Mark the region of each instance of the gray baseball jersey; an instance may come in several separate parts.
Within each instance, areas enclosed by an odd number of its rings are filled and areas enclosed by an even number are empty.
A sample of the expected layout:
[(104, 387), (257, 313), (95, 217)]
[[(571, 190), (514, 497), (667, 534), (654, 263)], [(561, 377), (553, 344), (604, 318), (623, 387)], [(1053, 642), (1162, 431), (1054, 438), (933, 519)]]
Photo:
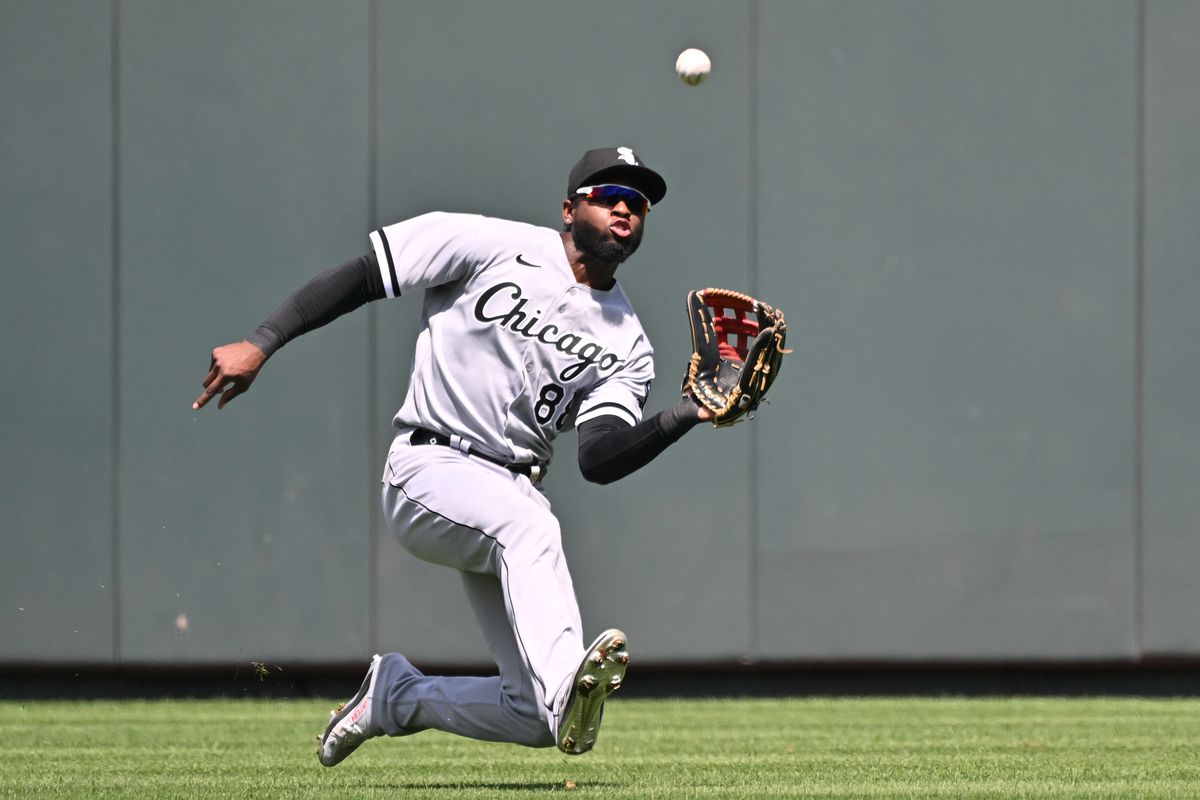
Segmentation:
[(515, 461), (549, 461), (556, 433), (602, 415), (615, 415), (632, 425), (639, 422), (653, 376), (653, 350), (626, 294), (617, 284), (605, 292), (578, 284), (567, 261), (559, 233), (552, 229), (475, 215), (434, 212), (394, 224), (370, 234), (388, 297), (426, 289), (408, 393), (394, 420), (398, 426), (420, 426), (465, 437), (478, 450)]

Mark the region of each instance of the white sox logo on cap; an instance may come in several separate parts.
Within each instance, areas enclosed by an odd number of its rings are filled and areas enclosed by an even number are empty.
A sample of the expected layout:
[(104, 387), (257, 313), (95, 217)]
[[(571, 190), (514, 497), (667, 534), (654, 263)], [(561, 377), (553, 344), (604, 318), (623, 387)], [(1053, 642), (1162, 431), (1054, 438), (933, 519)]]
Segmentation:
[(640, 192), (653, 204), (660, 202), (666, 194), (666, 183), (659, 174), (645, 165), (629, 145), (588, 150), (575, 165), (568, 176), (567, 197), (572, 199), (580, 187), (609, 183), (613, 183), (632, 188)]

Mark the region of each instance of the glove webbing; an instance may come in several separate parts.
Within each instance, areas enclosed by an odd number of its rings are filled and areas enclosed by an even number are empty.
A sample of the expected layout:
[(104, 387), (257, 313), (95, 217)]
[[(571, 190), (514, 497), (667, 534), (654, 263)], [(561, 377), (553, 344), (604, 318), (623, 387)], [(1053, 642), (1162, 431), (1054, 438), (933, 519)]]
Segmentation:
[(750, 344), (761, 329), (762, 323), (755, 311), (755, 299), (747, 295), (729, 290), (707, 289), (704, 293), (704, 303), (711, 308), (713, 316), (713, 326), (718, 336), (718, 348), (722, 356), (746, 361)]

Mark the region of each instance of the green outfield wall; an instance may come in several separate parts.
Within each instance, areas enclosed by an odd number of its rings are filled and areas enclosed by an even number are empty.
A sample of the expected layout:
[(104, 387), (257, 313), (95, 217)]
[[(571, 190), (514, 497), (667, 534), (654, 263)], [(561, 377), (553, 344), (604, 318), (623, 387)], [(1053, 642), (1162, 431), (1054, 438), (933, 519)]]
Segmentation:
[[(669, 195), (650, 215), (643, 249), (619, 274), (656, 346), (658, 376), (648, 411), (673, 403), (689, 346), (682, 303), (686, 289), (714, 284), (761, 294), (787, 311), (794, 351), (760, 419), (732, 430), (697, 429), (634, 477), (605, 488), (584, 483), (574, 465), (574, 434), (563, 436), (549, 481), (588, 630), (623, 625), (641, 661), (1127, 661), (1200, 656), (1200, 187), (1200, 4), (1186, 0), (861, 0), (572, 4), (555, 2), (0, 0), (0, 319), (5, 390), (0, 397), (0, 663), (158, 664), (343, 663), (392, 649), (424, 662), (474, 664), (488, 657), (455, 575), (405, 555), (378, 519), (378, 479), (405, 384), (420, 305), (416, 297), (374, 304), (280, 350), (251, 392), (224, 410), (191, 411), (213, 346), (245, 336), (289, 292), (316, 272), (367, 251), (371, 228), (432, 209), (478, 212), (555, 226), (568, 168), (585, 148), (628, 143), (668, 179)], [(673, 75), (674, 56), (688, 45), (707, 49), (715, 65), (709, 82), (690, 89)]]

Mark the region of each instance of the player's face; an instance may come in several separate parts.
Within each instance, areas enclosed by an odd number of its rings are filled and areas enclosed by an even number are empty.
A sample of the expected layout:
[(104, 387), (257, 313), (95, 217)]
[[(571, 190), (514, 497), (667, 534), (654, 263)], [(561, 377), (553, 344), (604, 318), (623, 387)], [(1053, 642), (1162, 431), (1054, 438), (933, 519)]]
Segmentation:
[(642, 238), (646, 209), (644, 205), (619, 199), (580, 197), (564, 211), (570, 218), (565, 220), (571, 227), (572, 238), (576, 247), (583, 253), (599, 260), (614, 263), (621, 263), (631, 256), (639, 246)]

